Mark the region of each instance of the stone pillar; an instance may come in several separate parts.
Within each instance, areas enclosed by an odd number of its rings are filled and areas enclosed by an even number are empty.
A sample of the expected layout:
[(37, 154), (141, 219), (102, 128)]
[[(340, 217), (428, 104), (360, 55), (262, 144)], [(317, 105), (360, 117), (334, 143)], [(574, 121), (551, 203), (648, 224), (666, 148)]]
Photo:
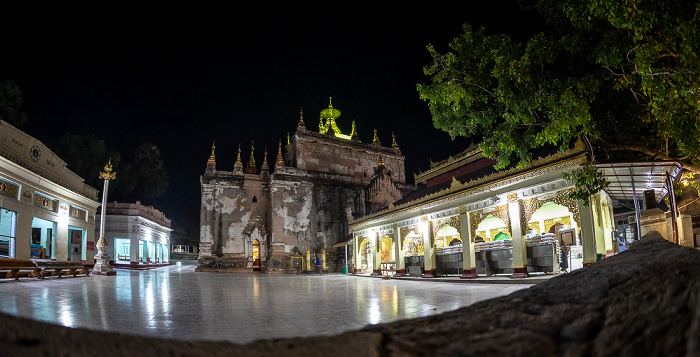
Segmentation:
[(404, 255), (403, 248), (403, 243), (400, 234), (400, 230), (395, 224), (394, 229), (394, 237), (395, 247), (394, 251), (396, 266), (396, 272), (394, 276), (399, 277), (406, 276)]
[(510, 221), (510, 226), (512, 235), (513, 259), (513, 275), (509, 278), (524, 278), (529, 277), (527, 270), (527, 254), (525, 241), (521, 226), (520, 217), (520, 201), (516, 200), (508, 202), (508, 210)]
[(380, 249), (379, 232), (375, 230), (370, 234), (372, 235), (373, 247), (372, 252), (373, 250), (373, 271), (371, 275), (381, 275), (381, 262)]
[(474, 244), (472, 240), (470, 228), (469, 216), (467, 212), (463, 212), (460, 214), (461, 234), (463, 249), (463, 273), (459, 278), (466, 279), (473, 279), (478, 278), (476, 271), (476, 260), (474, 248)]
[(421, 223), (423, 229), (424, 243), (424, 271), (423, 278), (433, 278), (437, 277), (436, 268), (436, 263), (434, 242), (433, 223), (434, 222), (428, 221)]
[(691, 215), (684, 214), (679, 217), (678, 222), (677, 221), (678, 226), (679, 244), (686, 247), (694, 248), (694, 238), (692, 226)]
[[(594, 222), (590, 204), (587, 208), (583, 203), (579, 202), (579, 207), (581, 227), (581, 241), (583, 253), (583, 265), (584, 267), (593, 263), (596, 261), (596, 246), (594, 233), (595, 231)], [(565, 260), (565, 257), (561, 258)]]
[(361, 266), (361, 258), (359, 253), (360, 251), (359, 245), (359, 241), (357, 236), (354, 232), (353, 235), (353, 249), (352, 253), (353, 265), (352, 274), (358, 274), (359, 269), (357, 268)]

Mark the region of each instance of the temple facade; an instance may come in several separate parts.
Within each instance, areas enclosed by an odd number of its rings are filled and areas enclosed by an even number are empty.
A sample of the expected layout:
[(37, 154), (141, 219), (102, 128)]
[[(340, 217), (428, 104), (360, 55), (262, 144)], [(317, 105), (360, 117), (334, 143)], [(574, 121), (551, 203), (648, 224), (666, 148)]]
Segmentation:
[(289, 138), (284, 148), (281, 142), (273, 165), (269, 165), (266, 151), (259, 169), (255, 162), (254, 148), (251, 144), (249, 159), (244, 166), (239, 146), (237, 159), (230, 170), (218, 170), (214, 145), (201, 181), (200, 250), (197, 271), (216, 271), (245, 272), (259, 270), (271, 272), (288, 270), (309, 271), (311, 263), (317, 255), (322, 257), (324, 270), (340, 270), (342, 256), (337, 258), (332, 248), (334, 243), (348, 234), (348, 221), (384, 207), (411, 191), (415, 187), (406, 183), (404, 159), (393, 135), (390, 147), (382, 145), (375, 130), (373, 141), (368, 144), (359, 140), (353, 121), (351, 134), (342, 134), (336, 122), (341, 112), (330, 104), (321, 112), (318, 130), (308, 130), (301, 112), (295, 134)]

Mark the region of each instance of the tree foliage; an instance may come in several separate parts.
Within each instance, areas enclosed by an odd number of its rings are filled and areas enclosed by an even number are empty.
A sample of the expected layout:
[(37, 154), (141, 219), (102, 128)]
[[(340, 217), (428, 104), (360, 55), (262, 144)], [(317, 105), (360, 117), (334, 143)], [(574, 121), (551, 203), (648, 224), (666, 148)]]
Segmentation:
[(498, 169), (514, 164), (522, 167), (532, 159), (534, 150), (544, 147), (569, 148), (579, 136), (589, 140), (599, 160), (619, 158), (622, 153), (626, 158), (678, 160), (691, 171), (700, 172), (700, 58), (700, 4), (681, 1), (647, 0), (540, 0), (529, 4), (541, 14), (547, 28), (522, 42), (502, 34), (490, 34), (483, 28), (475, 29), (464, 23), (462, 34), (449, 44), (450, 52), (440, 53), (432, 46), (427, 47), (434, 61), (423, 69), (431, 82), (417, 86), (420, 98), (428, 102), (435, 127), (455, 136), (481, 136), (480, 146), (486, 156), (496, 159)]
[(23, 94), (21, 89), (17, 86), (15, 82), (9, 79), (0, 81), (0, 119), (7, 122), (16, 127), (22, 126), (26, 121), (26, 114), (22, 111), (23, 99)]

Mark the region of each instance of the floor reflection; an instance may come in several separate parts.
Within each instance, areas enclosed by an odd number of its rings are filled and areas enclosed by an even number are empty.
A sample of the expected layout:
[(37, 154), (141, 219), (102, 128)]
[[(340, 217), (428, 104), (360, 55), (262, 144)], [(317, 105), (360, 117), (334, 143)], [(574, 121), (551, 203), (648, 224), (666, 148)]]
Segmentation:
[(236, 274), (194, 273), (195, 262), (179, 262), (171, 266), (150, 270), (118, 270), (116, 276), (97, 276), (59, 279), (29, 280), (0, 284), (0, 312), (68, 326), (156, 337), (197, 340), (225, 340), (238, 343), (244, 343), (259, 339), (337, 334), (369, 325), (426, 316), (456, 309), (485, 299), (504, 295), (529, 286), (504, 284), (463, 284), (380, 279), (333, 274), (320, 276), (310, 275)]

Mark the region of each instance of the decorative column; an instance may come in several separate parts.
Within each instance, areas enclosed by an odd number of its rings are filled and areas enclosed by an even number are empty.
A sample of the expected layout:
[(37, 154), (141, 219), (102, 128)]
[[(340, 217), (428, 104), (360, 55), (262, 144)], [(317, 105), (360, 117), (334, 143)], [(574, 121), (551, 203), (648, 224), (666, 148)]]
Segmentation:
[(373, 229), (371, 235), (373, 236), (372, 241), (373, 239), (373, 245), (372, 249), (373, 253), (373, 272), (370, 274), (374, 276), (381, 275), (381, 260), (380, 249), (379, 232), (375, 229)]
[(111, 158), (108, 163), (104, 168), (104, 172), (100, 173), (99, 178), (104, 180), (101, 211), (100, 228), (100, 236), (97, 243), (98, 252), (95, 256), (95, 264), (91, 273), (94, 275), (117, 275), (109, 263), (111, 259), (106, 253), (106, 249), (107, 243), (104, 237), (106, 217), (106, 208), (108, 192), (109, 181), (116, 177), (116, 172), (112, 172)]
[(513, 260), (513, 275), (509, 278), (525, 278), (529, 277), (527, 270), (527, 252), (522, 230), (520, 214), (520, 202), (517, 198), (517, 194), (510, 194), (508, 197), (508, 211), (510, 220), (510, 224), (512, 236)]
[(421, 224), (423, 229), (424, 243), (424, 271), (423, 278), (433, 278), (437, 277), (436, 268), (436, 263), (434, 242), (434, 238), (433, 225), (432, 221), (426, 221)]
[(394, 252), (396, 264), (396, 272), (394, 276), (399, 277), (406, 276), (404, 255), (400, 231), (397, 224), (394, 224), (394, 234), (395, 250)]
[(473, 279), (478, 278), (476, 271), (476, 263), (473, 239), (471, 236), (469, 216), (464, 207), (460, 207), (460, 212), (461, 234), (463, 250), (463, 273), (459, 278), (466, 279)]
[(322, 272), (327, 272), (326, 261), (326, 252), (325, 248), (322, 248), (321, 258), (322, 266)]

